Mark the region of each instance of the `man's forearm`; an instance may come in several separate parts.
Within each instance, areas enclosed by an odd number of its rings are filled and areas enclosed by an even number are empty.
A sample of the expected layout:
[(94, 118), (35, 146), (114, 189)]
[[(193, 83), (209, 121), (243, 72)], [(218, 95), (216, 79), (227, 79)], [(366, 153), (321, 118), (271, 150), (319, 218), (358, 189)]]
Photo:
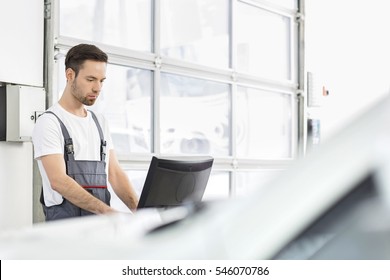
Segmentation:
[(138, 203), (138, 197), (134, 190), (134, 189), (130, 181), (127, 176), (124, 172), (121, 172), (118, 174), (113, 178), (111, 178), (110, 182), (113, 189), (117, 195), (128, 208), (133, 211), (137, 209)]
[(68, 176), (64, 176), (60, 182), (55, 182), (54, 185), (52, 183), (52, 188), (59, 193), (66, 199), (75, 205), (87, 211), (97, 214), (104, 214), (114, 212), (114, 210), (109, 206), (102, 201), (92, 195), (88, 192), (74, 180)]

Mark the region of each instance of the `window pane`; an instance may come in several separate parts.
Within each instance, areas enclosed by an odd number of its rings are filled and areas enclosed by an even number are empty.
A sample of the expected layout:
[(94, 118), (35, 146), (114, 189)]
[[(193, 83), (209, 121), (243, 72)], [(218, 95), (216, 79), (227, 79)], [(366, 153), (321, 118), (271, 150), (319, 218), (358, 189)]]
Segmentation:
[(292, 135), (292, 99), (290, 95), (242, 87), (238, 87), (237, 104), (237, 155), (243, 157), (250, 157), (268, 159), (278, 159), (291, 157), (292, 153), (291, 149)]
[(130, 1), (122, 0), (112, 0), (108, 1), (100, 0), (60, 0), (60, 36), (65, 36), (122, 47), (136, 50), (147, 51), (151, 51), (151, 38), (152, 30), (151, 25), (152, 23), (151, 0), (134, 0)]
[(282, 172), (284, 170), (258, 170), (254, 171), (241, 171), (236, 173), (236, 194), (239, 196), (246, 196), (251, 195), (254, 191), (258, 191), (261, 189), (266, 189), (268, 183)]
[(269, 2), (271, 2), (273, 4), (279, 5), (279, 6), (291, 9), (297, 9), (297, 0), (269, 0)]
[(109, 64), (106, 73), (107, 78), (100, 96), (93, 109), (104, 114), (109, 121), (112, 137), (117, 154), (126, 155), (130, 153), (140, 153), (151, 152), (151, 106), (152, 84), (152, 72), (148, 70), (144, 70), (133, 68), (120, 66)]
[(229, 0), (185, 0), (161, 0), (161, 54), (173, 58), (185, 60), (203, 65), (221, 68), (229, 67)]
[(231, 127), (230, 122), (230, 86), (226, 84), (164, 73), (161, 76), (160, 124), (161, 138), (161, 153), (210, 154), (214, 156), (224, 156), (228, 155), (230, 150), (229, 143)]
[(230, 176), (229, 172), (212, 172), (209, 179), (203, 198), (203, 201), (211, 201), (225, 199), (229, 198), (229, 194)]
[(244, 72), (270, 79), (279, 80), (288, 80), (292, 79), (290, 71), (290, 21), (288, 17), (276, 14), (254, 6), (239, 2), (237, 5), (237, 27), (236, 31), (237, 47), (237, 67), (238, 71)]

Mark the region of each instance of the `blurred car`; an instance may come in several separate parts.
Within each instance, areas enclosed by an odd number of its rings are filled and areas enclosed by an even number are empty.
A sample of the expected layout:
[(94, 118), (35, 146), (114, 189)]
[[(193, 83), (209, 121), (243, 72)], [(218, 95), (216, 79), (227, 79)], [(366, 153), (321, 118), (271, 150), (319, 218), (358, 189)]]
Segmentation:
[[(161, 152), (167, 154), (201, 154), (228, 155), (230, 129), (228, 111), (226, 104), (226, 95), (216, 95), (196, 97), (161, 97), (160, 104), (160, 143)], [(151, 106), (150, 98), (144, 97), (127, 101), (126, 106), (126, 124), (127, 128), (112, 128), (112, 136), (114, 144), (118, 153), (123, 154), (128, 154), (131, 152), (151, 152), (151, 131), (152, 123), (150, 110)]]
[(267, 188), (262, 188), (247, 197), (176, 208), (168, 210), (151, 209), (138, 211), (133, 215), (98, 216), (36, 225), (32, 228), (14, 232), (3, 232), (0, 237), (0, 259), (239, 259), (390, 259), (390, 253), (390, 153), (390, 98), (387, 97), (337, 135), (325, 142), (269, 183)]

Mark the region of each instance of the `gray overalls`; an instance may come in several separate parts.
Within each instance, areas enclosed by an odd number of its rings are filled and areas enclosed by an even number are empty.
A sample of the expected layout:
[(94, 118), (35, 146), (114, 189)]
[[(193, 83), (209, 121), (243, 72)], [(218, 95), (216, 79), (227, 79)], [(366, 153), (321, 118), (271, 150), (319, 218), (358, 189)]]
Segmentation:
[[(50, 111), (46, 111), (46, 113), (52, 113), (59, 121), (65, 142), (64, 153), (64, 157), (66, 165), (66, 174), (71, 177), (86, 190), (94, 196), (109, 205), (111, 196), (107, 188), (107, 176), (105, 170), (106, 142), (103, 135), (102, 129), (94, 113), (90, 111), (95, 122), (101, 139), (100, 152), (100, 161), (84, 160), (75, 160), (73, 142), (63, 122), (59, 119), (57, 115)], [(43, 210), (47, 221), (55, 220), (67, 218), (84, 216), (94, 214), (76, 206), (64, 198), (61, 204), (48, 207), (44, 204), (43, 193), (42, 191), (41, 198), (41, 202), (43, 206)]]

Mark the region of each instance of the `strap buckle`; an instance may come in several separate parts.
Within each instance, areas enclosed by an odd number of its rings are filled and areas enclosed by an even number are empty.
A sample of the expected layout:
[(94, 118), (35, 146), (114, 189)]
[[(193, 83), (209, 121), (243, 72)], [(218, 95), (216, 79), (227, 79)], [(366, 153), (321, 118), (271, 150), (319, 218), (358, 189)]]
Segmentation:
[(74, 149), (73, 142), (71, 138), (67, 139), (65, 141), (65, 153), (68, 154), (74, 154)]
[(106, 152), (106, 142), (105, 140), (101, 140), (101, 160), (105, 161), (103, 160), (105, 160)]

